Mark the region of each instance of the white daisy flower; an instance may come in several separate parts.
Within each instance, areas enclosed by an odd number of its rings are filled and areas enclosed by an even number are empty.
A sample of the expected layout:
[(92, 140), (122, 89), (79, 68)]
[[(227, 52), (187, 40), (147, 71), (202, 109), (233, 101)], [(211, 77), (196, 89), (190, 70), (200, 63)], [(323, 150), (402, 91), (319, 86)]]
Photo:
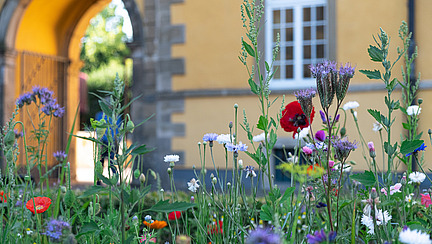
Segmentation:
[(420, 114), (421, 112), (421, 108), (417, 105), (411, 105), (413, 106), (409, 106), (406, 111), (409, 116), (415, 116)]
[(403, 227), (405, 228), (400, 232), (399, 237), (399, 241), (406, 244), (431, 244), (432, 242), (429, 236), (429, 234), (421, 232), (420, 230), (412, 230), (407, 227)]
[(199, 183), (198, 185), (199, 180), (197, 180), (194, 178), (193, 178), (189, 181), (191, 182), (187, 182), (188, 188), (190, 191), (195, 192), (196, 192), (199, 187)]
[(378, 132), (382, 130), (383, 128), (383, 127), (380, 122), (375, 121), (373, 124), (373, 131)]
[(412, 180), (408, 183), (413, 183), (411, 182), (417, 183), (421, 183), (425, 180), (426, 176), (424, 173), (418, 172), (413, 172), (409, 174), (409, 179)]
[(164, 158), (164, 162), (170, 163), (173, 162), (178, 162), (179, 160), (179, 155), (166, 155)]
[(359, 103), (356, 101), (351, 101), (347, 102), (347, 103), (343, 105), (343, 109), (346, 111), (347, 110), (354, 109), (358, 107), (359, 107)]
[(406, 196), (405, 197), (405, 201), (409, 203), (412, 201), (412, 197), (414, 196), (414, 193), (412, 193)]

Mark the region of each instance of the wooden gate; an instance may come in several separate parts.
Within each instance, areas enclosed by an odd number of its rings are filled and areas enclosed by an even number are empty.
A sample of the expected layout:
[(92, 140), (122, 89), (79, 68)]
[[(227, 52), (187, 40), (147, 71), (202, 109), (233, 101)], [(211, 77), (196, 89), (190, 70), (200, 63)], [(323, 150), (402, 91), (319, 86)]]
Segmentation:
[[(28, 92), (32, 92), (33, 87), (38, 86), (45, 87), (54, 92), (54, 97), (56, 98), (59, 105), (66, 108), (66, 93), (65, 88), (67, 73), (68, 60), (62, 57), (52, 56), (24, 51), (20, 51), (17, 56), (17, 83), (16, 90), (18, 95)], [(46, 150), (46, 154), (42, 161), (47, 160), (49, 169), (57, 163), (53, 157), (53, 153), (59, 150), (64, 150), (66, 138), (66, 117), (60, 118), (53, 117), (51, 122), (47, 119), (45, 128), (49, 131), (48, 141)], [(32, 104), (21, 109), (18, 119), (24, 122), (27, 144), (36, 146), (37, 142), (32, 137), (32, 132), (39, 123), (36, 105)], [(57, 170), (52, 173), (50, 178), (58, 178)], [(25, 162), (25, 159), (21, 156), (18, 161), (22, 166)], [(24, 155), (23, 146), (21, 141), (20, 149), (21, 155)], [(48, 123), (52, 124), (48, 128)]]

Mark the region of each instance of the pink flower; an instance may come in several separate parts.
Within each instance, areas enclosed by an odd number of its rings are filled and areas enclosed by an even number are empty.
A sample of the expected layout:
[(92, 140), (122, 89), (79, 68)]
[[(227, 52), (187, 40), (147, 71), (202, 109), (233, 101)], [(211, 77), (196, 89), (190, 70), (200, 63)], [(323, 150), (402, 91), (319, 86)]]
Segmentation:
[(421, 194), (422, 198), (421, 196), (421, 204), (426, 206), (426, 208), (429, 207), (430, 204), (431, 206), (432, 202), (431, 198), (429, 194)]
[(395, 185), (390, 187), (390, 195), (392, 195), (397, 192), (401, 192), (400, 190), (402, 186), (402, 184), (400, 183), (396, 183)]
[(382, 188), (381, 191), (383, 193), (387, 196), (387, 192), (385, 188)]
[(369, 143), (368, 141), (368, 145), (367, 143), (370, 152), (375, 152), (374, 144), (371, 140)]
[(305, 145), (302, 149), (305, 154), (307, 155), (311, 155), (313, 152), (314, 151), (310, 148), (306, 146)]
[[(147, 242), (150, 243), (156, 243), (156, 238), (152, 238)], [(141, 239), (140, 242), (141, 243), (146, 243), (146, 238), (147, 240), (146, 236), (142, 236), (145, 237)]]
[(329, 163), (329, 167), (332, 168), (333, 168), (333, 167), (335, 163), (334, 161), (330, 160)]

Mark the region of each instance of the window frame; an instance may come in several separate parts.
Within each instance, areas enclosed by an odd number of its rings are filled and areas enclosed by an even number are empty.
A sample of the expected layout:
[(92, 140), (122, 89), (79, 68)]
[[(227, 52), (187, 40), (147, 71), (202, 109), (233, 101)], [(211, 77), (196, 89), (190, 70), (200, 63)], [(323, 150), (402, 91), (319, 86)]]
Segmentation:
[[(304, 59), (303, 54), (303, 47), (305, 42), (315, 46), (318, 45), (324, 44), (324, 59), (329, 58), (329, 23), (328, 4), (327, 0), (304, 0), (300, 1), (296, 0), (267, 0), (266, 3), (265, 14), (266, 18), (265, 29), (265, 60), (270, 64), (272, 59), (274, 42), (273, 41), (273, 10), (282, 9), (280, 17), (281, 21), (279, 31), (290, 26), (291, 25), (282, 22), (285, 10), (289, 8), (293, 9), (293, 53), (293, 78), (287, 78), (275, 79), (274, 77), (270, 83), (270, 89), (276, 90), (291, 89), (298, 89), (312, 87), (316, 87), (315, 79), (311, 78), (303, 78), (303, 66), (306, 60), (311, 60), (313, 64), (320, 60), (320, 58), (316, 58)], [(309, 25), (304, 25), (303, 16), (303, 8), (308, 7), (315, 7), (324, 5), (324, 20), (320, 21), (315, 20), (311, 16), (310, 26), (315, 26), (324, 24), (324, 39), (318, 41), (311, 36), (311, 40), (303, 40), (303, 27), (308, 26)], [(285, 72), (282, 69), (285, 69), (287, 62), (285, 58), (285, 53), (280, 52), (279, 67), (283, 67), (279, 72), (281, 77), (285, 77)], [(284, 38), (281, 35), (281, 45)]]

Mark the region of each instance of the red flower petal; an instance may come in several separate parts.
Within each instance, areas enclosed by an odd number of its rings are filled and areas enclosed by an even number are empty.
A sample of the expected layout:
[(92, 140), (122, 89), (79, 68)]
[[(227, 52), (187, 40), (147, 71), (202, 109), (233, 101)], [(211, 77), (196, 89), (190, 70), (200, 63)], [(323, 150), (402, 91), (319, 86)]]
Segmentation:
[(174, 211), (168, 214), (168, 219), (171, 220), (175, 220), (180, 218), (181, 217), (181, 213), (183, 212), (180, 211)]
[(298, 128), (302, 129), (307, 127), (312, 123), (315, 112), (314, 108), (312, 108), (310, 123), (309, 122), (306, 116), (305, 120), (305, 124), (297, 125), (295, 125), (295, 121), (296, 121), (298, 116), (305, 116), (300, 104), (298, 101), (294, 101), (288, 104), (287, 104), (285, 108), (282, 113), (282, 116), (280, 120), (281, 127), (287, 132), (294, 132), (293, 135), (293, 139), (297, 132)]
[[(51, 199), (47, 197), (37, 197), (30, 199), (26, 204), (27, 209), (28, 209), (34, 214), (35, 214), (35, 210), (36, 208), (36, 213), (42, 213), (46, 211), (49, 207), (51, 204)], [(34, 203), (33, 201), (34, 198)]]

